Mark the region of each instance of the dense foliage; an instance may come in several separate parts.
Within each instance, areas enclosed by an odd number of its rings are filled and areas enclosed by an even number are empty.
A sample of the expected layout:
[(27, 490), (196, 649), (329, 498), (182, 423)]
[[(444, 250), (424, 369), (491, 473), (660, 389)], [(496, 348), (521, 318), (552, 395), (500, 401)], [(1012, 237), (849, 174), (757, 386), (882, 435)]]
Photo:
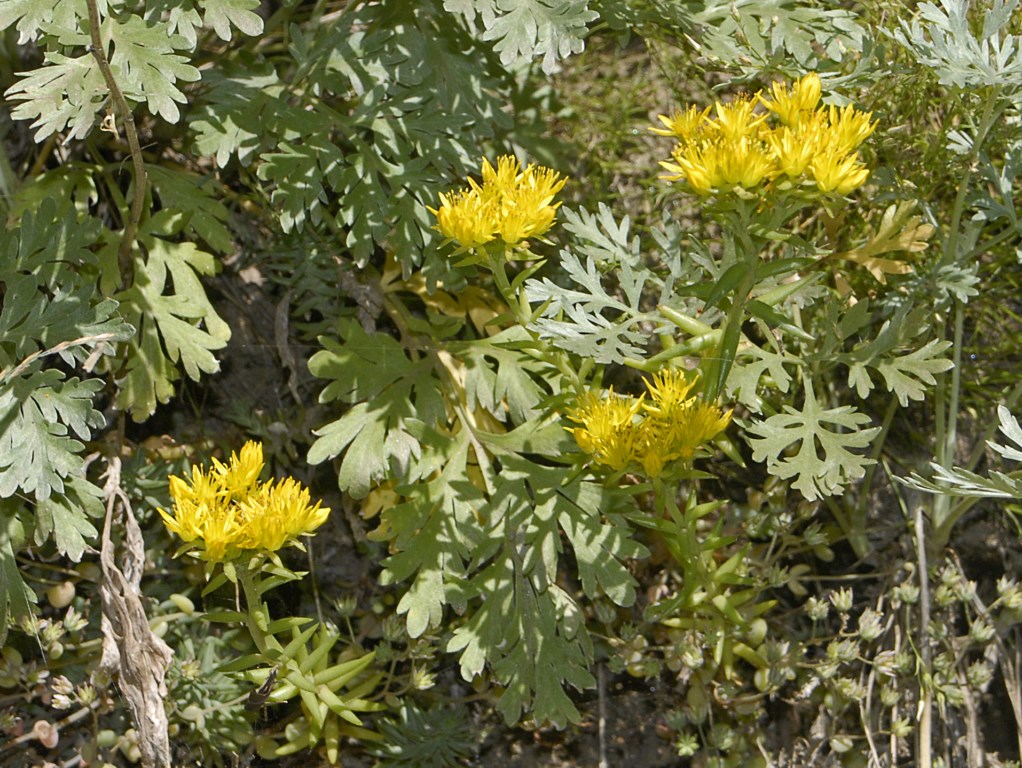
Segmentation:
[[(579, 727), (606, 705), (605, 676), (670, 681), (657, 720), (679, 765), (1017, 765), (1022, 745), (985, 721), (1022, 729), (1016, 503), (1022, 496), (1022, 436), (1017, 413), (1019, 220), (1013, 201), (1022, 164), (1022, 14), (1017, 0), (839, 8), (806, 0), (744, 0), (729, 4), (651, 0), (317, 0), (0, 0), (3, 117), (0, 356), (0, 764), (225, 765), (242, 758), (336, 764), (347, 751), (379, 765), (450, 766), (481, 758), (481, 735), (495, 728)], [(995, 546), (970, 544), (963, 521), (985, 528)], [(619, 60), (642, 62), (625, 83), (614, 80)]]

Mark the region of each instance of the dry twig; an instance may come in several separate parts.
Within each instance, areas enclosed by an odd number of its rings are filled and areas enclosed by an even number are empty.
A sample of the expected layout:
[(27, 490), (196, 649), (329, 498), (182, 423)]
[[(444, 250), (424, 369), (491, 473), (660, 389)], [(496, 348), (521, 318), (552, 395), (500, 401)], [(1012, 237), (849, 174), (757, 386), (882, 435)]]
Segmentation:
[[(126, 701), (136, 727), (143, 766), (147, 768), (170, 768), (170, 754), (167, 718), (164, 703), (167, 693), (164, 676), (173, 654), (172, 649), (161, 639), (152, 633), (141, 599), (140, 583), (145, 559), (143, 540), (128, 499), (120, 485), (121, 458), (113, 456), (108, 461), (104, 491), (107, 501), (100, 556), (103, 578), (101, 589), (103, 614), (101, 623), (103, 644), (100, 668), (114, 679)], [(124, 530), (123, 570), (117, 565), (111, 535), (115, 510), (119, 507), (123, 514)]]

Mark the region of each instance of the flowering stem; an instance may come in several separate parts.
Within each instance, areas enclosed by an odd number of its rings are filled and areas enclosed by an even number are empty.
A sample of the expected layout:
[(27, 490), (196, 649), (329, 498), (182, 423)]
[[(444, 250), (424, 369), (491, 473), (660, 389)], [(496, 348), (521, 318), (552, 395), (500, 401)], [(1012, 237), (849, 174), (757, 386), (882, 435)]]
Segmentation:
[(504, 246), (502, 251), (498, 256), (494, 256), (487, 250), (487, 265), (494, 277), (496, 287), (514, 315), (516, 321), (525, 328), (531, 320), (531, 309), (525, 297), (523, 291), (519, 296), (512, 287), (507, 275), (506, 270), (508, 247)]
[[(960, 389), (964, 316), (963, 302), (956, 297), (953, 301), (953, 321), (952, 366), (949, 374), (944, 374), (936, 393), (937, 418), (936, 459), (941, 468), (949, 469), (954, 465)], [(948, 233), (939, 265), (964, 264), (979, 249), (974, 249), (965, 255), (959, 254), (962, 227), (961, 222), (967, 207), (974, 169), (988, 135), (1004, 111), (997, 104), (1002, 101), (999, 90), (989, 90), (986, 95), (981, 117), (977, 127), (969, 162), (958, 184), (958, 192), (953, 205)], [(951, 496), (940, 493), (933, 501), (931, 522), (934, 535), (929, 544), (931, 553), (938, 553), (946, 544), (957, 518), (951, 514)], [(991, 244), (985, 243), (982, 250), (988, 249)]]
[(252, 565), (258, 565), (258, 558), (253, 558), (246, 562), (238, 562), (235, 567), (238, 582), (241, 586), (245, 596), (245, 624), (259, 652), (266, 657), (273, 657), (283, 650), (275, 638), (266, 631), (269, 621), (269, 615), (265, 604), (262, 600), (253, 572)]
[(737, 353), (746, 306), (756, 283), (756, 270), (759, 251), (752, 239), (749, 232), (747, 211), (741, 209), (737, 220), (726, 219), (726, 223), (730, 224), (736, 244), (739, 248), (743, 272), (733, 294), (730, 306), (724, 321), (717, 353), (709, 362), (708, 368), (706, 400), (711, 402), (715, 400), (723, 390)]
[(494, 276), (495, 285), (514, 316), (515, 321), (529, 334), (535, 344), (537, 352), (534, 356), (557, 369), (570, 381), (576, 390), (581, 388), (583, 382), (594, 364), (591, 359), (583, 360), (581, 368), (577, 371), (571, 363), (569, 355), (545, 341), (541, 340), (529, 326), (533, 319), (532, 309), (523, 289), (516, 291), (508, 278), (506, 270), (507, 256), (511, 249), (505, 245), (503, 250), (496, 258), (486, 249), (486, 265)]
[(704, 584), (698, 541), (695, 528), (695, 520), (689, 520), (687, 515), (678, 506), (673, 490), (665, 486), (660, 478), (655, 478), (653, 482), (654, 492), (657, 499), (662, 502), (664, 510), (672, 525), (673, 530), (666, 543), (682, 570), (681, 604), (687, 606), (697, 587)]

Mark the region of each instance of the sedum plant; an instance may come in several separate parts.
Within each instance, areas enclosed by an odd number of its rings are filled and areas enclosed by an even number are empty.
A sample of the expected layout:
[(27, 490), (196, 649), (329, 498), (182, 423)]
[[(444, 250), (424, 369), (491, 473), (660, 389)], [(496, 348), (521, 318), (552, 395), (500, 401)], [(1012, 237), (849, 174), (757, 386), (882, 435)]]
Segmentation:
[(289, 570), (275, 553), (286, 544), (303, 548), (298, 538), (310, 534), (325, 522), (330, 510), (310, 502), (309, 492), (293, 479), (258, 482), (264, 465), (262, 444), (249, 442), (225, 464), (215, 460), (206, 472), (192, 466), (191, 478), (170, 477), (172, 512), (159, 511), (167, 528), (186, 542), (183, 550), (204, 561), (207, 578), (220, 570), (203, 591), (207, 594), (227, 582), (240, 587), (245, 600), (244, 610), (208, 612), (204, 617), (207, 621), (245, 626), (255, 651), (220, 667), (223, 672), (245, 671), (248, 678), (260, 686), (249, 695), (254, 708), (299, 699), (302, 715), (282, 728), (282, 744), (266, 733), (257, 742), (258, 753), (267, 758), (280, 757), (324, 743), (329, 762), (337, 763), (341, 736), (374, 737), (354, 712), (373, 712), (385, 707), (367, 699), (383, 675), (362, 675), (372, 662), (375, 654), (346, 650), (331, 664), (331, 652), (340, 638), (338, 631), (295, 615), (273, 620), (263, 595), (271, 589), (304, 576)]

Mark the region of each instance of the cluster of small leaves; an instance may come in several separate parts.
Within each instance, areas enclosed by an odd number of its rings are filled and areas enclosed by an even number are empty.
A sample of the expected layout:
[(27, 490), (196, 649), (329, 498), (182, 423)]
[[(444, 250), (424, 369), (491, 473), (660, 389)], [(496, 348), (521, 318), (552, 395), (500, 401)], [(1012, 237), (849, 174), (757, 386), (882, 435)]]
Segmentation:
[[(626, 215), (618, 224), (609, 208), (601, 204), (596, 215), (583, 211), (562, 210), (564, 230), (573, 237), (574, 249), (585, 255), (585, 264), (571, 248), (562, 249), (557, 262), (575, 288), (566, 288), (547, 278), (527, 282), (528, 299), (545, 307), (544, 313), (531, 324), (541, 337), (568, 351), (603, 365), (618, 364), (644, 357), (650, 330), (663, 325), (663, 320), (651, 306), (669, 303), (672, 298), (671, 283), (658, 280), (643, 267), (639, 237), (630, 235), (630, 221)], [(617, 282), (612, 295), (603, 284), (610, 273)], [(671, 260), (673, 264), (680, 265), (680, 260)]]
[(444, 0), (444, 9), (462, 14), (470, 24), (479, 19), (483, 27), (482, 40), (493, 42), (493, 49), (499, 53), (502, 65), (511, 66), (522, 60), (541, 55), (543, 72), (552, 73), (557, 69), (558, 60), (582, 51), (588, 24), (596, 20), (600, 15), (589, 7), (589, 0), (512, 0), (508, 2), (497, 2), (493, 0)]
[[(919, 691), (916, 675), (916, 650), (904, 644), (901, 633), (911, 626), (921, 591), (910, 571), (898, 571), (896, 584), (887, 586), (875, 604), (863, 604), (849, 587), (820, 595), (809, 595), (789, 582), (791, 592), (803, 598), (801, 616), (787, 619), (783, 636), (775, 638), (765, 624), (742, 635), (729, 628), (730, 635), (700, 626), (654, 630), (655, 645), (636, 635), (619, 650), (633, 674), (648, 674), (665, 666), (695, 680), (684, 702), (665, 716), (666, 723), (677, 734), (676, 745), (679, 755), (726, 758), (755, 758), (770, 737), (752, 715), (765, 713), (739, 691), (744, 678), (761, 693), (782, 694), (797, 710), (825, 712), (813, 730), (803, 735), (817, 760), (865, 751), (857, 742), (864, 727), (873, 736), (872, 755), (897, 754), (900, 745), (914, 737)], [(1003, 578), (997, 585), (998, 598), (988, 607), (977, 600), (975, 584), (966, 580), (956, 567), (949, 565), (939, 570), (934, 596), (936, 614), (931, 622), (935, 673), (930, 681), (942, 705), (964, 709), (991, 682), (993, 670), (987, 658), (998, 636), (1019, 621), (1020, 592), (1016, 583)], [(722, 685), (714, 698), (704, 695), (708, 674), (719, 673), (721, 660), (733, 666), (730, 687)], [(718, 652), (723, 635), (736, 653), (730, 660)], [(949, 628), (965, 626), (960, 635)], [(721, 737), (724, 722), (729, 737)]]
[[(823, 714), (814, 730), (801, 734), (817, 757), (848, 751), (843, 741), (863, 723), (854, 697), (862, 693), (863, 670), (874, 668), (884, 687), (898, 692), (901, 707), (892, 710), (889, 692), (885, 692), (883, 707), (869, 706), (866, 717), (880, 714), (872, 732), (886, 732), (914, 701), (912, 654), (891, 650), (899, 639), (887, 620), (890, 611), (853, 605), (852, 590), (845, 589), (823, 596), (810, 593), (803, 581), (813, 578), (809, 564), (788, 565), (792, 553), (811, 548), (832, 559), (822, 527), (810, 514), (793, 516), (781, 485), (759, 509), (746, 508), (728, 516), (728, 524), (749, 533), (771, 531), (771, 544), (754, 543), (741, 554), (744, 586), (714, 599), (715, 603), (726, 599), (735, 604), (735, 615), (715, 617), (708, 607), (657, 620), (647, 611), (648, 624), (621, 627), (611, 641), (610, 669), (653, 680), (668, 671), (686, 684), (685, 696), (673, 701), (664, 721), (675, 734), (678, 755), (706, 760), (759, 762), (765, 749), (770, 754), (790, 754), (791, 744), (774, 740), (767, 701), (783, 698), (798, 712)], [(777, 620), (776, 602), (802, 605), (803, 611), (786, 610), (784, 620)], [(906, 583), (906, 599), (913, 599)]]
[(785, 61), (794, 61), (800, 70), (813, 70), (823, 61), (840, 61), (858, 54), (864, 47), (868, 33), (851, 10), (780, 0), (740, 0), (725, 6), (717, 3), (676, 3), (669, 0), (655, 0), (645, 3), (632, 3), (625, 0), (600, 0), (592, 4), (612, 29), (625, 33), (638, 29), (654, 37), (660, 34), (681, 32), (689, 36), (698, 53), (721, 65), (738, 67), (750, 73), (789, 66)]
[[(173, 395), (181, 369), (193, 380), (220, 369), (215, 353), (227, 344), (231, 332), (207, 298), (201, 279), (217, 272), (217, 257), (235, 250), (232, 234), (227, 228), (228, 210), (216, 197), (224, 191), (216, 182), (183, 169), (149, 165), (146, 170), (152, 185), (152, 196), (162, 209), (144, 216), (137, 233), (138, 244), (128, 264), (119, 263), (119, 235), (102, 224), (100, 215), (83, 215), (90, 205), (103, 195), (121, 196), (115, 181), (101, 165), (75, 161), (53, 168), (19, 189), (12, 202), (14, 210), (25, 213), (45, 205), (56, 205), (56, 216), (76, 218), (83, 243), (99, 253), (91, 269), (75, 275), (75, 281), (91, 280), (92, 302), (137, 330), (113, 349), (113, 356), (100, 366), (114, 376), (117, 389), (114, 403), (138, 422), (146, 419)], [(125, 275), (133, 276), (125, 285)]]
[[(69, 129), (71, 139), (83, 139), (93, 130), (96, 113), (109, 101), (108, 87), (96, 57), (88, 51), (91, 41), (88, 30), (89, 11), (85, 0), (56, 3), (7, 3), (0, 18), (0, 29), (16, 24), (23, 41), (36, 40), (55, 49), (47, 52), (43, 66), (25, 76), (6, 91), (7, 98), (20, 102), (11, 113), (15, 119), (33, 119), (36, 141)], [(126, 10), (108, 17), (102, 33), (103, 42), (111, 48), (110, 67), (118, 73), (118, 86), (129, 100), (146, 103), (150, 113), (174, 124), (182, 117), (178, 106), (187, 100), (177, 84), (200, 80), (199, 71), (180, 52), (195, 50), (197, 39), (195, 28), (203, 23), (191, 2), (185, 2), (169, 20), (141, 16)], [(250, 12), (252, 4), (244, 1), (233, 8), (230, 1), (214, 0), (202, 4), (206, 22), (228, 40), (232, 36), (225, 11), (255, 33), (262, 31), (262, 20)], [(78, 56), (66, 56), (57, 46), (72, 46), (80, 52)], [(175, 28), (185, 34), (174, 34)]]
[[(933, 493), (970, 497), (1009, 498), (1022, 499), (1022, 471), (1016, 470), (1008, 472), (993, 470), (986, 476), (962, 467), (947, 468), (935, 462), (930, 462), (935, 476), (931, 479), (926, 479), (914, 473), (911, 478), (903, 481), (906, 485)], [(1022, 427), (1008, 409), (1003, 406), (998, 406), (999, 431), (1007, 438), (1007, 445), (988, 440), (987, 446), (1004, 460), (1017, 462), (1022, 460)]]
[[(385, 705), (371, 699), (384, 675), (368, 671), (375, 655), (371, 653), (358, 654), (357, 649), (344, 650), (332, 665), (330, 653), (340, 636), (335, 630), (314, 622), (303, 631), (298, 628), (306, 619), (282, 619), (270, 625), (272, 631), (290, 622), (292, 638), (284, 648), (278, 662), (282, 673), (282, 683), (273, 690), (268, 699), (271, 703), (280, 703), (296, 697), (301, 705), (301, 715), (285, 728), (279, 741), (269, 736), (260, 737), (257, 747), (261, 755), (269, 759), (280, 757), (315, 747), (322, 741), (330, 764), (337, 764), (341, 738), (346, 736), (356, 738), (373, 737), (356, 713), (376, 712), (385, 709)], [(248, 673), (255, 682), (266, 684), (275, 668), (264, 667)], [(242, 668), (248, 662), (243, 659), (231, 668)]]
[[(244, 703), (248, 686), (238, 677), (225, 674), (219, 669), (226, 661), (227, 651), (225, 638), (211, 635), (195, 638), (183, 630), (176, 639), (174, 661), (169, 671), (168, 693), (175, 705), (174, 720), (181, 725), (175, 740), (176, 749), (193, 756), (197, 754), (204, 765), (223, 766), (225, 746), (230, 745), (233, 750), (245, 749), (252, 740), (252, 726), (246, 717)], [(190, 629), (194, 625), (184, 625)]]
[(398, 712), (396, 720), (384, 719), (379, 722), (379, 729), (386, 740), (381, 744), (372, 746), (370, 751), (380, 759), (379, 768), (456, 768), (469, 756), (476, 742), (467, 722), (464, 710), (437, 707), (430, 709), (421, 709), (413, 704), (405, 703)]
[(231, 330), (216, 312), (205, 293), (199, 277), (213, 275), (217, 269), (214, 255), (198, 247), (193, 240), (176, 238), (187, 228), (197, 230), (208, 224), (213, 231), (208, 233), (211, 238), (227, 237), (222, 220), (212, 216), (204, 220), (202, 206), (207, 200), (224, 218), (226, 213), (221, 205), (204, 196), (199, 185), (186, 175), (157, 174), (157, 194), (174, 184), (184, 192), (190, 188), (195, 202), (186, 208), (161, 211), (145, 222), (139, 232), (139, 240), (147, 253), (136, 257), (133, 286), (114, 294), (122, 304), (122, 314), (139, 329), (121, 354), (127, 359), (115, 403), (140, 421), (154, 412), (158, 403), (166, 403), (175, 392), (174, 383), (179, 377), (179, 366), (194, 381), (203, 375), (219, 371), (219, 362), (213, 353), (227, 345)]
[(357, 713), (379, 712), (387, 707), (374, 697), (384, 676), (371, 668), (376, 653), (365, 651), (356, 643), (336, 649), (342, 634), (332, 626), (292, 614), (272, 621), (262, 595), (277, 586), (299, 579), (306, 574), (293, 572), (271, 558), (264, 561), (257, 557), (247, 562), (227, 563), (219, 574), (210, 580), (204, 591), (207, 595), (232, 580), (244, 589), (248, 613), (237, 610), (222, 610), (201, 614), (204, 621), (247, 627), (255, 647), (249, 652), (218, 667), (221, 673), (243, 673), (244, 679), (259, 686), (250, 691), (246, 707), (253, 709), (297, 700), (301, 709), (287, 717), (274, 732), (261, 734), (255, 740), (256, 751), (266, 759), (278, 758), (323, 744), (330, 765), (338, 762), (340, 740), (345, 737), (373, 738), (377, 735), (365, 727)]
[(461, 174), (474, 159), (477, 146), (511, 125), (499, 94), (507, 94), (513, 83), (499, 67), (476, 67), (476, 61), (493, 55), (436, 2), (389, 7), (376, 4), (352, 4), (334, 23), (293, 28), (289, 58), (278, 64), (269, 58), (230, 61), (209, 76), (206, 90), (189, 117), (198, 150), (226, 168), (234, 157), (240, 166), (254, 166), (285, 232), (326, 225), (339, 234), (342, 244), (363, 267), (385, 239), (408, 265), (419, 260), (428, 226), (426, 206), (435, 203), (436, 181), (454, 171)]
[[(80, 754), (93, 762), (99, 755), (112, 760), (115, 746), (139, 759), (134, 729), (127, 733), (122, 711), (115, 706), (116, 689), (107, 675), (95, 672), (100, 657), (100, 643), (95, 640), (100, 622), (99, 598), (90, 582), (99, 579), (99, 566), (86, 562), (65, 571), (63, 581), (51, 585), (46, 591), (46, 604), (14, 626), (2, 645), (0, 662), (0, 762), (14, 766), (29, 766), (59, 755)], [(83, 718), (91, 721), (88, 733), (76, 732), (72, 725)], [(38, 578), (39, 568), (25, 568), (21, 575)], [(27, 731), (34, 739), (26, 744), (22, 735)]]
[(893, 32), (892, 37), (913, 54), (920, 65), (932, 71), (942, 85), (964, 89), (994, 86), (1016, 94), (1022, 87), (1022, 37), (1008, 33), (1012, 17), (1018, 6), (1018, 0), (996, 0), (983, 11), (982, 23), (977, 34), (970, 12), (972, 4), (969, 0), (941, 0), (940, 5), (928, 2), (920, 4), (918, 17), (909, 22), (901, 21), (901, 28)]

